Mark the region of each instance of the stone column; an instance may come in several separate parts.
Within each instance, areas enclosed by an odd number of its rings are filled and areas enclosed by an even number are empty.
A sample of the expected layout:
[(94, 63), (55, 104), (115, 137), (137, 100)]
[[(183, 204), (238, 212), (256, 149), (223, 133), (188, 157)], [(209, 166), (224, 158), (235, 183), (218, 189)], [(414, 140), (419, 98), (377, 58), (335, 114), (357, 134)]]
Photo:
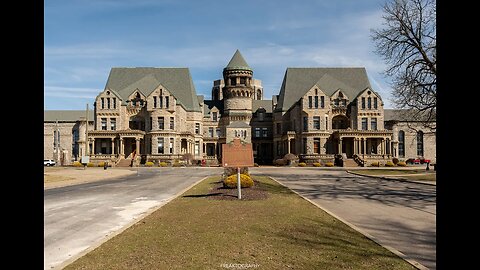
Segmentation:
[(111, 155), (114, 155), (115, 153), (114, 142), (115, 138), (111, 138)]
[(94, 155), (95, 155), (95, 140), (96, 139), (92, 138), (92, 150), (91, 154)]
[(364, 138), (363, 140), (363, 144), (364, 148), (363, 149), (363, 153), (364, 155), (367, 154), (367, 138)]
[(291, 151), (290, 137), (289, 139), (288, 137), (287, 141), (288, 153), (292, 152)]
[(382, 150), (382, 155), (386, 155), (386, 146), (385, 142), (386, 144), (385, 138), (382, 138), (381, 145), (381, 150), (382, 148), (381, 152)]
[(136, 139), (136, 155), (139, 155), (140, 153), (140, 138), (136, 138), (135, 141)]
[(342, 138), (339, 138), (338, 149), (338, 154), (341, 154), (342, 152)]
[(121, 138), (119, 140), (119, 152), (121, 156), (124, 156), (124, 146), (123, 142), (124, 140), (125, 139)]

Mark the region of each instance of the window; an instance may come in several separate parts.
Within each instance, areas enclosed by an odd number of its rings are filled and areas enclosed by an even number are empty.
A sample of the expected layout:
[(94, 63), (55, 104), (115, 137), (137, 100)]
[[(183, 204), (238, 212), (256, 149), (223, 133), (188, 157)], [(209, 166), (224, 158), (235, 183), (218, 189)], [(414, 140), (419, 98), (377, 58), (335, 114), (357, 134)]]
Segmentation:
[(307, 138), (303, 138), (303, 144), (302, 142), (303, 150), (303, 154), (307, 154)]
[(105, 105), (105, 102), (103, 96), (101, 99), (101, 109), (104, 109)]
[(195, 123), (195, 134), (200, 134), (200, 124), (199, 123)]
[(368, 101), (367, 106), (368, 104), (368, 109), (369, 109), (373, 108), (370, 106), (372, 105), (371, 102), (372, 101), (370, 96), (369, 98), (368, 96)]
[(320, 117), (316, 116), (314, 116), (313, 119), (313, 129), (315, 129), (319, 130), (320, 128)]
[(308, 131), (308, 117), (303, 117), (303, 131)]
[(318, 89), (315, 89), (315, 94), (317, 97), (318, 93)]
[(334, 106), (339, 106), (339, 99), (338, 98), (334, 100)]
[(371, 118), (371, 130), (377, 130), (377, 118)]
[(165, 99), (165, 107), (168, 108), (169, 108), (169, 96), (166, 96)]
[(281, 134), (281, 123), (276, 123), (276, 134)]
[(158, 129), (160, 130), (164, 130), (164, 117), (158, 117)]
[(262, 137), (268, 137), (268, 129), (264, 127), (263, 129), (262, 127)]
[(319, 154), (320, 152), (320, 138), (314, 138), (314, 147), (313, 151), (315, 154)]
[(159, 96), (159, 108), (163, 108), (163, 96)]
[(318, 108), (318, 104), (319, 106), (318, 101), (318, 96), (315, 96), (314, 99), (315, 108)]
[(212, 120), (214, 121), (218, 121), (218, 117), (217, 119), (218, 116), (218, 113), (216, 112), (212, 112)]
[(175, 128), (174, 123), (174, 117), (170, 117), (170, 119), (169, 126), (170, 130), (174, 130), (174, 126)]
[(116, 99), (114, 96), (113, 100), (112, 104), (113, 102), (113, 109), (116, 109)]
[(312, 104), (312, 96), (308, 96), (308, 108), (312, 108), (313, 107)]
[(362, 130), (367, 130), (368, 128), (368, 118), (362, 118)]
[(164, 138), (162, 137), (160, 138), (159, 136), (158, 140), (157, 149), (157, 153), (159, 154), (163, 154), (164, 152)]
[(240, 77), (240, 84), (245, 85), (246, 81), (245, 77)]
[(255, 137), (260, 137), (260, 128), (255, 128), (254, 131)]
[(213, 127), (209, 127), (208, 130), (209, 137), (213, 137), (214, 133), (214, 131)]
[(328, 116), (325, 116), (325, 130), (328, 130)]
[(221, 132), (220, 128), (216, 128), (216, 135), (217, 137), (221, 137)]
[(362, 97), (362, 101), (360, 102), (362, 102), (361, 107), (363, 109), (365, 109), (365, 97)]
[(107, 118), (101, 118), (101, 129), (103, 130), (107, 130)]
[(374, 109), (377, 109), (378, 107), (378, 101), (377, 97), (374, 97), (373, 102), (374, 100)]
[(170, 138), (169, 151), (170, 154), (173, 154), (174, 144), (174, 138)]
[(58, 130), (54, 130), (54, 149), (57, 149), (57, 145), (61, 144), (60, 143), (60, 132)]
[(324, 96), (321, 96), (320, 99), (320, 107), (323, 108), (325, 107), (325, 101), (324, 103), (325, 99)]
[(401, 130), (398, 134), (398, 153), (399, 157), (405, 157), (405, 132)]
[(237, 85), (236, 84), (236, 78), (230, 78), (230, 84), (233, 86)]
[(264, 117), (265, 113), (263, 112), (258, 112), (257, 115), (258, 121), (264, 121)]
[(155, 95), (153, 98), (153, 107), (156, 108), (157, 106), (157, 98)]
[(110, 98), (107, 98), (107, 109), (110, 109)]
[(110, 118), (110, 122), (111, 130), (116, 130), (116, 118)]
[(153, 126), (153, 120), (151, 116), (149, 122), (149, 127), (151, 131), (153, 128), (152, 124)]
[(417, 140), (417, 156), (422, 157), (424, 156), (424, 152), (423, 137), (423, 132), (418, 130), (416, 138)]

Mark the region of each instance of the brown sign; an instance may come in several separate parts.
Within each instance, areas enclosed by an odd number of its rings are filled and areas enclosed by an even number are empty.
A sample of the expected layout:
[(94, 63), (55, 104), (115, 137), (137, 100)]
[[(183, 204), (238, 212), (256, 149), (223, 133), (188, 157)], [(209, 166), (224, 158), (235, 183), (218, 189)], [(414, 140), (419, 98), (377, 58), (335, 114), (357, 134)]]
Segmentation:
[(253, 154), (252, 145), (251, 143), (241, 143), (240, 139), (234, 139), (232, 143), (222, 145), (222, 163), (223, 167), (250, 167), (254, 166)]

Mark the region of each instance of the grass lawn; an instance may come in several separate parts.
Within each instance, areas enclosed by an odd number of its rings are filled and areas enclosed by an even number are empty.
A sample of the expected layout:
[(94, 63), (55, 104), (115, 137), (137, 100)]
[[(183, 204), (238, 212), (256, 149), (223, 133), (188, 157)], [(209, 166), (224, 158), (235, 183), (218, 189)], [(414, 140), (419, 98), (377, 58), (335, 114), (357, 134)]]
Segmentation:
[(221, 264), (243, 264), (244, 268), (229, 268), (233, 269), (416, 269), (410, 264), (349, 227), (267, 177), (254, 177), (268, 193), (266, 199), (245, 201), (231, 200), (215, 200), (206, 195), (220, 177), (210, 177), (147, 217), (71, 264), (64, 269), (229, 269)]
[(409, 179), (407, 180), (423, 181), (436, 181), (436, 173), (427, 173), (429, 174), (417, 175), (410, 175), (402, 176), (402, 178)]
[[(370, 170), (366, 169), (358, 169), (350, 171), (361, 174), (372, 175), (393, 175), (414, 174), (421, 174), (426, 173), (428, 172), (424, 169), (405, 170), (393, 169), (374, 169)], [(435, 174), (435, 171), (434, 173), (432, 169), (427, 173)]]
[(59, 175), (56, 175), (44, 174), (44, 183), (60, 182), (61, 181), (71, 180), (75, 178), (73, 178)]

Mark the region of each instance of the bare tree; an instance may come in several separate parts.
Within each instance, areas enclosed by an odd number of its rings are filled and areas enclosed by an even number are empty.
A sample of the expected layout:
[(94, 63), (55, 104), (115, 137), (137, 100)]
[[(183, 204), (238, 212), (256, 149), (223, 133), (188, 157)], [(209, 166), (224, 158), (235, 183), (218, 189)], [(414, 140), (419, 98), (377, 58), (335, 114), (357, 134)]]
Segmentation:
[(376, 53), (384, 59), (387, 65), (385, 74), (392, 79), (394, 105), (399, 109), (408, 109), (413, 120), (421, 122), (435, 130), (435, 125), (430, 125), (436, 118), (437, 95), (436, 90), (436, 0), (389, 0), (383, 7), (384, 13), (384, 22), (381, 28), (372, 30), (372, 37), (376, 47)]

